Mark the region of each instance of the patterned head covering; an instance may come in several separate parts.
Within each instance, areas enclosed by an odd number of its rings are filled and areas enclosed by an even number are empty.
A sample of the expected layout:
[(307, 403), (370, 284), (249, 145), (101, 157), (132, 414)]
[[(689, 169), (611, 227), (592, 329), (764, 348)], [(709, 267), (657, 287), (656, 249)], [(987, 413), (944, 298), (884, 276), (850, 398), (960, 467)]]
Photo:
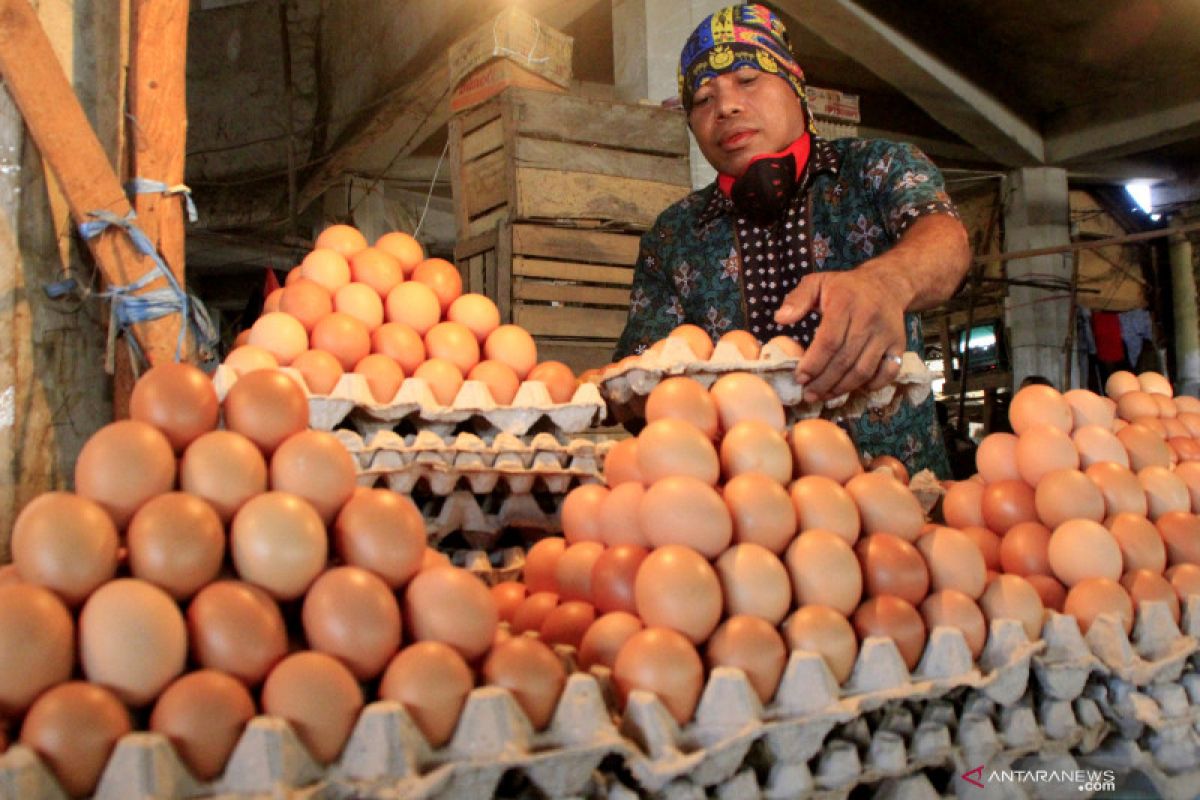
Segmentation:
[(681, 53), (678, 77), (680, 98), (685, 109), (690, 112), (695, 91), (714, 77), (746, 66), (784, 78), (799, 97), (811, 132), (816, 132), (808, 106), (803, 71), (792, 54), (790, 40), (782, 20), (770, 8), (760, 4), (745, 4), (726, 7), (707, 17), (690, 36)]

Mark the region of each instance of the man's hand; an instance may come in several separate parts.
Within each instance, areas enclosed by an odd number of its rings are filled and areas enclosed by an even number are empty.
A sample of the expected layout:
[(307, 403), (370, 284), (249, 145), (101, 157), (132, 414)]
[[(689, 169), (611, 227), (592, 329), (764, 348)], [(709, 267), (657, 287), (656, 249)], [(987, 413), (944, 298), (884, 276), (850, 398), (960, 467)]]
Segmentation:
[(793, 325), (814, 309), (821, 312), (822, 318), (811, 343), (797, 366), (796, 381), (805, 387), (805, 400), (812, 401), (835, 397), (865, 385), (872, 390), (884, 387), (895, 378), (900, 366), (889, 355), (899, 356), (906, 348), (905, 311), (912, 293), (895, 281), (881, 280), (881, 273), (868, 270), (870, 261), (853, 270), (809, 274), (787, 296), (774, 316), (780, 325)]

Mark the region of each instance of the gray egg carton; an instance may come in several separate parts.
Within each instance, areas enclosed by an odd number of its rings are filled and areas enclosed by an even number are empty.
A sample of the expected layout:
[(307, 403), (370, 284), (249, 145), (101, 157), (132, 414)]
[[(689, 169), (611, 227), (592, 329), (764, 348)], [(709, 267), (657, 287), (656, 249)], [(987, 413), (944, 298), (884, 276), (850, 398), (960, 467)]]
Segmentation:
[(1125, 775), (1136, 773), (1144, 777), (1158, 797), (1168, 800), (1193, 800), (1200, 795), (1200, 749), (1197, 745), (1197, 733), (1193, 730), (1179, 730), (1171, 736), (1154, 738), (1144, 744), (1135, 739), (1118, 736), (1111, 737), (1099, 748), (1080, 759), (1080, 765), (1087, 769), (1108, 770)]
[(910, 352), (903, 353), (900, 371), (892, 384), (876, 391), (857, 390), (826, 401), (808, 402), (803, 399), (804, 387), (796, 382), (794, 374), (800, 359), (786, 355), (772, 344), (764, 345), (758, 359), (746, 360), (731, 342), (718, 342), (708, 360), (700, 360), (682, 338), (669, 337), (660, 352), (645, 352), (629, 363), (612, 366), (600, 376), (600, 393), (610, 404), (618, 420), (644, 417), (644, 407), (647, 396), (664, 379), (676, 376), (692, 377), (707, 388), (723, 375), (733, 372), (749, 372), (763, 378), (778, 394), (790, 421), (818, 416), (834, 419), (854, 419), (871, 410), (889, 411), (905, 400), (915, 405), (924, 401), (931, 392), (931, 373), (917, 354)]
[(553, 504), (554, 511), (546, 511), (533, 494), (512, 494), (504, 497), (494, 511), (485, 511), (483, 505), (491, 505), (486, 495), (482, 499), (469, 491), (457, 490), (447, 496), (434, 498), (419, 504), (426, 526), (428, 542), (435, 547), (447, 536), (453, 533), (461, 533), (471, 547), (483, 550), (491, 550), (502, 532), (512, 528), (539, 533), (561, 533), (560, 513), (563, 497), (559, 495), (546, 495), (543, 499)]
[(526, 550), (521, 547), (506, 547), (490, 553), (483, 550), (461, 550), (450, 553), (451, 562), (456, 566), (465, 569), (478, 577), (486, 584), (491, 586), (501, 582), (519, 580), (524, 568), (526, 559)]
[(359, 485), (370, 486), (384, 484), (394, 491), (410, 494), (419, 481), (423, 481), (435, 495), (448, 495), (464, 484), (475, 494), (489, 494), (502, 482), (511, 494), (528, 494), (536, 488), (554, 494), (566, 494), (573, 486), (601, 481), (603, 458), (614, 443), (579, 439), (564, 443), (551, 433), (538, 433), (527, 441), (508, 433), (499, 433), (488, 442), (476, 434), (464, 432), (452, 437), (444, 437), (429, 429), (403, 437), (390, 430), (377, 432), (366, 439), (360, 434), (345, 429), (334, 432), (356, 460)]
[[(606, 417), (606, 405), (595, 384), (581, 382), (569, 402), (555, 404), (541, 381), (523, 381), (510, 405), (497, 405), (485, 383), (465, 380), (451, 404), (443, 405), (436, 400), (428, 384), (421, 378), (411, 377), (404, 379), (391, 401), (384, 403), (375, 402), (363, 375), (344, 373), (329, 395), (313, 395), (306, 390), (310, 412), (310, 428), (330, 431), (347, 420), (366, 438), (381, 430), (390, 430), (405, 422), (446, 435), (465, 424), (481, 432), (504, 432), (523, 436), (535, 428), (546, 428), (568, 434), (583, 432)], [(219, 398), (223, 398), (238, 377), (232, 369), (221, 365), (212, 379)], [(304, 382), (298, 371), (285, 367), (279, 370), (291, 374), (304, 387)]]

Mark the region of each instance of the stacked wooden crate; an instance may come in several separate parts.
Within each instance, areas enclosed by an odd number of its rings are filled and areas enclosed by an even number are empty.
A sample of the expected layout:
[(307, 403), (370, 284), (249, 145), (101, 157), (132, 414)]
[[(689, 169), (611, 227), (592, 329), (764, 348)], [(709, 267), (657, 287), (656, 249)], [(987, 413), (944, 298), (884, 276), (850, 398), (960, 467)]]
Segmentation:
[(625, 322), (640, 237), (661, 211), (690, 191), (687, 129), (679, 111), (513, 87), (451, 119), (450, 153), (458, 239), (455, 255), (467, 291), (484, 293), (496, 300), (504, 320), (523, 326), (536, 337), (542, 359), (562, 360), (578, 371), (607, 364)]

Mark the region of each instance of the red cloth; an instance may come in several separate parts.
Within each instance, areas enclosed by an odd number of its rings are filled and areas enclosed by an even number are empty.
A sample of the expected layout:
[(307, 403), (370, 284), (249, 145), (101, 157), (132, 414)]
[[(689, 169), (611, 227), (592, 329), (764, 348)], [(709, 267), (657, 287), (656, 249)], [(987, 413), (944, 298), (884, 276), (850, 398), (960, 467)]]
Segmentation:
[[(796, 168), (794, 177), (798, 180), (803, 173), (808, 160), (811, 146), (811, 138), (807, 131), (782, 151), (774, 153), (764, 153), (753, 157), (747, 165), (747, 169), (755, 162), (766, 159), (782, 157), (790, 153), (794, 156)], [(718, 186), (725, 195), (730, 196), (736, 177), (720, 173), (718, 177)]]
[(1097, 350), (1097, 357), (1100, 361), (1110, 363), (1122, 361), (1125, 356), (1125, 351), (1122, 338), (1119, 314), (1105, 311), (1093, 311), (1091, 317), (1092, 328)]
[(263, 292), (264, 299), (277, 289), (281, 288), (278, 280), (273, 269), (269, 268), (266, 271)]

